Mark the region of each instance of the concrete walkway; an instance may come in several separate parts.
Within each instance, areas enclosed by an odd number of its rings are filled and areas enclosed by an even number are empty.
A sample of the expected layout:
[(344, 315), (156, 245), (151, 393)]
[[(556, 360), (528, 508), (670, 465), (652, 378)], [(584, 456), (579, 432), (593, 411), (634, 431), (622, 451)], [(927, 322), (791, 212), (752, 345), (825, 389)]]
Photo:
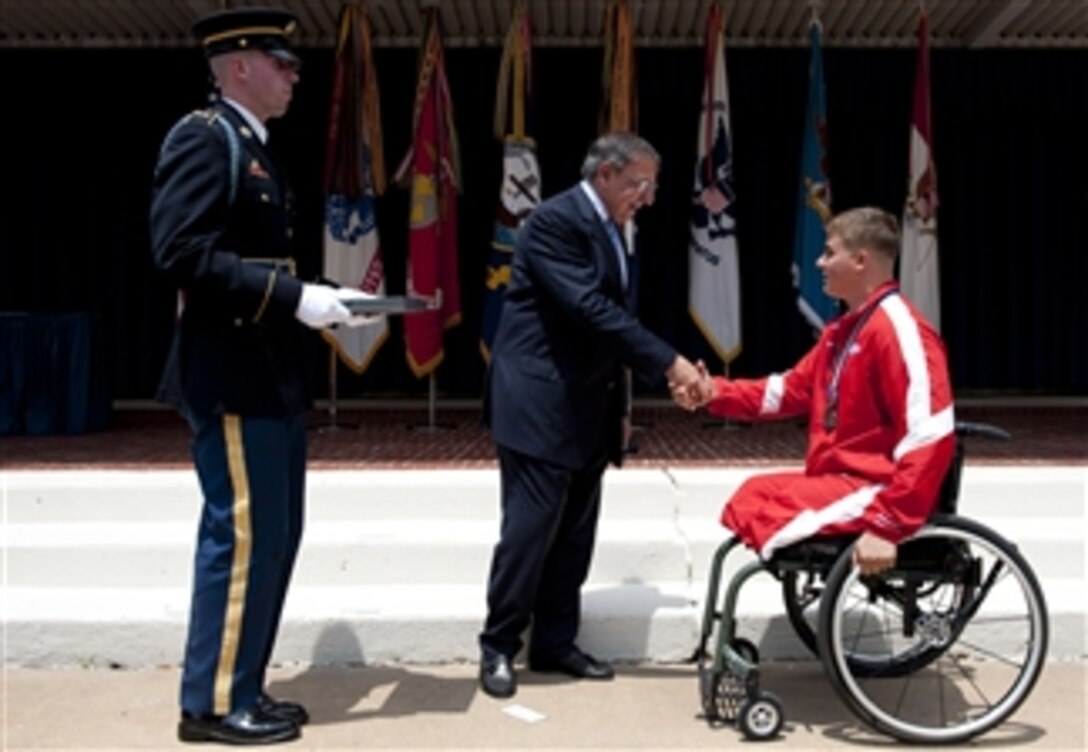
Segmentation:
[[(609, 683), (579, 683), (523, 671), (515, 700), (499, 702), (478, 692), (475, 666), (489, 552), (497, 534), (498, 479), (496, 470), (322, 471), (310, 473), (307, 529), (270, 676), (272, 694), (306, 703), (315, 719), (292, 749), (493, 748), (669, 749), (730, 747), (744, 742), (735, 727), (711, 728), (702, 720), (696, 668), (682, 663), (697, 643), (708, 562), (724, 534), (716, 521), (723, 499), (755, 469), (661, 468), (608, 472), (597, 551), (586, 592), (580, 645), (596, 655), (620, 661), (618, 679)], [(3, 675), (0, 749), (174, 749), (179, 673), (199, 494), (191, 471), (15, 471), (0, 473), (3, 529)], [(968, 467), (960, 510), (1016, 542), (1040, 578), (1051, 612), (1050, 662), (1018, 715), (977, 742), (980, 748), (1088, 749), (1085, 733), (1088, 642), (1086, 627), (1088, 468), (1049, 467)], [(740, 633), (756, 643), (764, 660), (762, 686), (783, 699), (787, 726), (783, 742), (793, 749), (888, 745), (852, 717), (793, 633), (783, 613), (780, 585), (770, 578), (753, 578), (738, 605)], [(745, 561), (742, 551), (726, 572)]]
[[(278, 696), (304, 702), (314, 718), (300, 740), (279, 746), (285, 749), (717, 749), (750, 746), (733, 726), (711, 728), (700, 716), (698, 683), (693, 665), (649, 664), (621, 666), (616, 681), (605, 683), (579, 682), (522, 671), (520, 691), (512, 700), (495, 700), (478, 691), (473, 664), (451, 664), (436, 666), (274, 669), (269, 688)], [(121, 671), (8, 669), (4, 678), (2, 749), (154, 750), (196, 747), (175, 741), (178, 672), (174, 669)], [(808, 749), (888, 748), (894, 743), (860, 725), (830, 689), (818, 662), (767, 664), (762, 683), (784, 703), (786, 726), (781, 739), (767, 743), (775, 748)], [(1049, 664), (1032, 694), (1011, 720), (971, 743), (975, 749), (1083, 750), (1088, 747), (1085, 665), (1081, 662)]]

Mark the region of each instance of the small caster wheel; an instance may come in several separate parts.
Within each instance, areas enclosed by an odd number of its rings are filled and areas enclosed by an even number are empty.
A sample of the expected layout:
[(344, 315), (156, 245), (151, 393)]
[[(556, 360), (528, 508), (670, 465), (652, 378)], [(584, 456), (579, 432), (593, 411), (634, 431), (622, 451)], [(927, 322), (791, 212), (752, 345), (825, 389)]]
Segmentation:
[(738, 712), (737, 721), (739, 729), (748, 740), (757, 741), (768, 740), (777, 736), (781, 731), (784, 721), (784, 713), (780, 700), (774, 695), (768, 692), (761, 692), (756, 695), (748, 698), (743, 702)]
[(736, 638), (731, 641), (730, 646), (732, 650), (746, 662), (753, 666), (758, 665), (759, 661), (759, 652), (754, 643), (744, 638)]

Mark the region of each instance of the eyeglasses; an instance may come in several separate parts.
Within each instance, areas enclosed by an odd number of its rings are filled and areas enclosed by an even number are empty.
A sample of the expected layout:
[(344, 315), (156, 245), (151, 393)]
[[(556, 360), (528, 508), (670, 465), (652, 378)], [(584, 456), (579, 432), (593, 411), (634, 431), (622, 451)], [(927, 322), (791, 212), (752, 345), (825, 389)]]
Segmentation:
[(647, 178), (634, 178), (624, 176), (624, 184), (626, 189), (631, 189), (640, 194), (655, 194), (658, 186), (657, 181)]

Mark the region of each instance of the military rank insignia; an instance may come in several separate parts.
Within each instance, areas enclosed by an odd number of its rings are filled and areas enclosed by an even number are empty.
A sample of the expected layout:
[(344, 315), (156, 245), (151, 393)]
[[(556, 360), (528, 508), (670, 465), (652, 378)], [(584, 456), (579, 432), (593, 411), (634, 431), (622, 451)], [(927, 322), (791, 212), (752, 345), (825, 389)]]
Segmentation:
[(251, 162), (248, 169), (249, 175), (261, 179), (269, 179), (270, 176), (255, 157)]

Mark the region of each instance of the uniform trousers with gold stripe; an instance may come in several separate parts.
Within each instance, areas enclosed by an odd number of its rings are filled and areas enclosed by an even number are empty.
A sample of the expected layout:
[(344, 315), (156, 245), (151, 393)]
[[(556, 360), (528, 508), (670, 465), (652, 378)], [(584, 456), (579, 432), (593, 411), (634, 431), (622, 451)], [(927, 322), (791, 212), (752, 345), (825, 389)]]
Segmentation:
[(196, 546), (191, 611), (181, 687), (181, 709), (189, 713), (222, 715), (252, 706), (263, 689), (265, 670), (271, 655), (303, 527), (304, 472), (306, 457), (306, 413), (283, 417), (245, 417), (229, 414), (187, 416), (193, 430), (192, 452), (204, 499)]

